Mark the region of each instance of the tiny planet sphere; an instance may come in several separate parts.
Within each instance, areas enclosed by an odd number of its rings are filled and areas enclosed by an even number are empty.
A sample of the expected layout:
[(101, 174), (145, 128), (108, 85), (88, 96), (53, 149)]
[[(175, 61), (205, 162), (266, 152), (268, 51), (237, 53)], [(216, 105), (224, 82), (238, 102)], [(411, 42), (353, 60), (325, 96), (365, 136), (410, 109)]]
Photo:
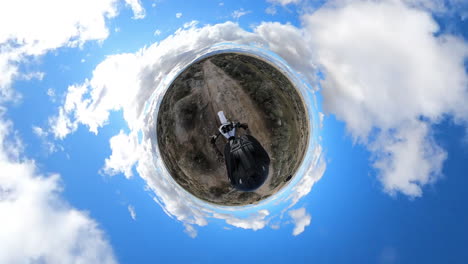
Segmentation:
[[(309, 133), (308, 119), (302, 98), (293, 84), (280, 70), (262, 58), (250, 54), (238, 53), (222, 53), (207, 57), (191, 64), (177, 76), (166, 91), (159, 107), (156, 130), (158, 145), (161, 157), (170, 175), (182, 188), (203, 201), (225, 206), (238, 206), (255, 204), (275, 194), (288, 183), (299, 167), (305, 155), (308, 143)], [(264, 149), (269, 157), (268, 163), (269, 168), (264, 168), (268, 177), (251, 184), (251, 188), (237, 188), (228, 175), (225, 158), (230, 156), (224, 151), (229, 139), (221, 137), (212, 143), (213, 135), (218, 133), (221, 123), (217, 115), (221, 110), (229, 121), (246, 124), (249, 129), (239, 129), (235, 132), (239, 138), (253, 137)]]

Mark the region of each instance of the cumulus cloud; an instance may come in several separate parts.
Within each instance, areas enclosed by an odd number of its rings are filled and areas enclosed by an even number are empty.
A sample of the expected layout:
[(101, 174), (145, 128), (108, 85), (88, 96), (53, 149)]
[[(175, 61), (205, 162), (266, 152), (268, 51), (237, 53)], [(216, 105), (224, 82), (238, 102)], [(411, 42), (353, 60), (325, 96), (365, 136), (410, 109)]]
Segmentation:
[[(135, 114), (130, 112), (136, 109), (132, 106), (136, 103), (132, 99), (136, 100), (135, 97), (138, 90), (139, 84), (138, 74), (140, 69), (138, 63), (138, 55), (130, 54), (119, 54), (110, 56), (94, 70), (92, 79), (80, 84), (69, 86), (63, 107), (60, 108), (58, 115), (49, 119), (54, 134), (56, 138), (63, 138), (70, 133), (75, 131), (79, 123), (87, 125), (92, 133), (98, 133), (98, 128), (103, 126), (107, 122), (110, 110), (126, 109), (125, 115), (129, 116), (126, 120), (132, 124), (136, 121), (134, 119)], [(112, 89), (112, 95), (109, 95), (109, 89)], [(91, 98), (84, 98), (86, 94)], [(118, 74), (111, 78), (112, 74)]]
[(373, 155), (373, 165), (378, 171), (384, 190), (392, 194), (400, 192), (413, 197), (421, 196), (423, 185), (433, 182), (440, 176), (443, 163), (446, 157), (445, 151), (435, 143), (430, 131), (431, 125), (440, 121), (447, 116), (453, 117), (457, 122), (465, 123), (468, 117), (467, 92), (468, 81), (463, 62), (468, 53), (468, 46), (461, 40), (449, 35), (434, 35), (439, 28), (429, 13), (409, 7), (398, 1), (356, 1), (319, 9), (315, 14), (303, 16), (305, 28), (310, 34), (309, 42), (316, 52), (315, 59), (325, 74), (325, 78), (322, 82), (325, 110), (335, 115), (346, 123), (347, 129), (357, 142), (366, 145)]
[(179, 12), (178, 13), (177, 12), (175, 16), (177, 17), (175, 18), (181, 18), (183, 14)]
[(123, 173), (125, 177), (129, 178), (133, 176), (132, 167), (137, 161), (140, 156), (137, 143), (137, 139), (136, 135), (128, 135), (121, 131), (120, 133), (110, 139), (110, 145), (112, 152), (111, 156), (105, 160), (105, 164), (103, 169), (105, 173), (110, 175), (114, 175), (118, 173)]
[(445, 151), (435, 143), (429, 132), (429, 124), (422, 122), (415, 122), (414, 124), (410, 124), (403, 126), (394, 132), (394, 134), (384, 133), (379, 134), (377, 140), (369, 144), (369, 149), (374, 152), (375, 160), (373, 166), (380, 171), (379, 178), (383, 185), (385, 191), (393, 195), (398, 191), (410, 196), (418, 197), (422, 195), (421, 187), (429, 183), (436, 181), (441, 174), (443, 161), (446, 159), (447, 155)]
[(79, 211), (73, 208), (60, 198), (61, 185), (59, 175), (55, 174), (49, 175), (43, 175), (39, 173), (34, 161), (23, 158), (21, 141), (12, 134), (12, 122), (0, 118), (0, 165), (2, 172), (0, 179), (0, 215), (2, 222), (0, 229), (0, 242), (2, 246), (0, 253), (0, 263), (28, 263), (32, 262), (55, 263), (116, 263), (112, 249), (97, 223), (89, 217), (87, 213)]
[(130, 6), (133, 12), (133, 19), (142, 19), (146, 16), (146, 12), (141, 3), (140, 0), (125, 0), (126, 4)]
[[(108, 33), (105, 23), (106, 18), (114, 17), (117, 13), (114, 0), (106, 0), (96, 3), (93, 1), (57, 1), (47, 0), (40, 3), (33, 1), (24, 1), (2, 2), (0, 10), (0, 23), (10, 25), (7, 27), (3, 27), (0, 31), (0, 43), (5, 43), (10, 40), (15, 42), (20, 45), (21, 51), (30, 55), (42, 55), (46, 50), (57, 48), (63, 46), (71, 46), (78, 45), (90, 40), (101, 40), (107, 37)], [(24, 23), (24, 21), (32, 21), (32, 23)], [(55, 10), (61, 10), (57, 13)]]
[(302, 233), (309, 224), (310, 226), (311, 219), (311, 215), (307, 214), (305, 208), (300, 208), (298, 209), (289, 211), (289, 214), (291, 218), (292, 218), (295, 225), (293, 232), (293, 235), (296, 236)]
[[(18, 77), (18, 64), (31, 56), (43, 55), (48, 51), (64, 46), (73, 47), (81, 45), (87, 41), (94, 40), (100, 41), (108, 37), (108, 30), (105, 23), (106, 19), (116, 16), (117, 10), (115, 6), (116, 0), (105, 0), (98, 3), (91, 1), (59, 1), (48, 0), (40, 2), (32, 1), (1, 1), (0, 6), (0, 24), (9, 26), (0, 28), (0, 44), (2, 48), (0, 56), (0, 70), (2, 74), (0, 78), (0, 93), (2, 100), (9, 100), (15, 97), (10, 87), (14, 78)], [(32, 21), (26, 24), (25, 21)]]
[(262, 23), (257, 27), (253, 31), (267, 43), (269, 49), (285, 59), (292, 68), (300, 74), (312, 84), (316, 84), (317, 74), (317, 68), (313, 59), (314, 51), (307, 39), (309, 32), (302, 30), (304, 29), (297, 28), (289, 24), (283, 24), (276, 22), (269, 23)]

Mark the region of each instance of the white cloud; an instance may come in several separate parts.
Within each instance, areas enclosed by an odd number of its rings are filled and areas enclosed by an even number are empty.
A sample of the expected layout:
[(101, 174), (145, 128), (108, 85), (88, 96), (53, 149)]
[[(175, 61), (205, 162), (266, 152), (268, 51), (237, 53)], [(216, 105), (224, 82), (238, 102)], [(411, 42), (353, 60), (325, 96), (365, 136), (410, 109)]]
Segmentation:
[(33, 126), (33, 132), (36, 136), (41, 137), (39, 138), (45, 137), (47, 136), (47, 132), (44, 131), (41, 127)]
[(142, 19), (146, 16), (146, 12), (141, 3), (140, 0), (125, 0), (126, 4), (130, 6), (133, 12), (133, 19)]
[(310, 225), (311, 219), (311, 215), (307, 214), (305, 208), (299, 208), (301, 209), (293, 210), (289, 211), (289, 214), (293, 220), (295, 226), (293, 231), (293, 235), (296, 236), (304, 232), (305, 228), (306, 227)]
[[(110, 56), (102, 63), (97, 66), (93, 73), (93, 77), (91, 81), (86, 81), (82, 84), (69, 86), (65, 101), (64, 106), (60, 108), (58, 116), (50, 118), (50, 122), (54, 135), (58, 138), (63, 138), (68, 134), (75, 131), (79, 123), (87, 125), (93, 133), (98, 133), (98, 128), (103, 126), (106, 123), (109, 116), (109, 111), (124, 108), (127, 121), (132, 124), (136, 121), (135, 111), (140, 107), (134, 107), (139, 85), (141, 80), (138, 79), (138, 74), (141, 69), (139, 63), (139, 56), (132, 54), (119, 54)], [(110, 74), (119, 74), (109, 79)], [(108, 93), (111, 88), (112, 92), (110, 96)], [(83, 95), (91, 97), (85, 99)]]
[(449, 35), (434, 36), (439, 28), (429, 13), (408, 7), (397, 1), (355, 1), (323, 8), (312, 14), (303, 17), (305, 28), (310, 35), (309, 42), (316, 53), (314, 58), (320, 65), (326, 76), (322, 83), (325, 109), (345, 122), (347, 129), (357, 142), (366, 145), (373, 155), (373, 165), (378, 171), (384, 190), (392, 194), (400, 192), (413, 197), (422, 195), (422, 187), (440, 177), (442, 165), (446, 157), (445, 152), (434, 141), (430, 131), (431, 124), (437, 123), (449, 115), (457, 122), (466, 122), (468, 118), (468, 95), (467, 91), (468, 79), (462, 63), (468, 52), (468, 45), (461, 40)]
[(297, 4), (302, 0), (266, 0), (269, 2), (274, 4), (278, 4), (284, 6), (291, 4)]
[(40, 139), (43, 146), (46, 150), (48, 154), (56, 152), (60, 150), (64, 150), (62, 146), (58, 144), (53, 142), (50, 138), (49, 133), (40, 127), (36, 126), (33, 126), (32, 129), (34, 134)]
[[(117, 0), (103, 0), (98, 2), (90, 0), (81, 0), (58, 1), (54, 0), (34, 1), (21, 0), (17, 1), (0, 1), (0, 24), (5, 26), (0, 28), (0, 44), (2, 48), (0, 57), (0, 101), (14, 100), (17, 96), (11, 88), (13, 80), (22, 76), (18, 71), (18, 65), (31, 59), (61, 47), (74, 47), (81, 46), (88, 41), (102, 41), (108, 37), (109, 31), (106, 25), (107, 20), (117, 15)], [(136, 10), (137, 5), (133, 4), (132, 9)], [(39, 74), (31, 77), (44, 77)], [(126, 0), (131, 3), (139, 1)], [(142, 14), (137, 12), (135, 16)]]
[(55, 90), (51, 88), (49, 88), (46, 93), (47, 93), (48, 96), (52, 98), (55, 97)]
[(184, 29), (195, 27), (197, 24), (198, 26), (199, 21), (195, 20), (191, 21), (186, 23), (184, 23), (183, 28), (186, 28)]
[(178, 12), (178, 14), (177, 12), (175, 16), (177, 17), (175, 18), (181, 18), (182, 17), (182, 13)]
[(274, 223), (276, 224), (270, 224), (270, 228), (274, 230), (276, 230), (280, 229), (280, 224), (278, 223)]
[[(29, 263), (33, 262), (56, 263), (116, 263), (112, 249), (96, 222), (89, 217), (87, 213), (79, 211), (73, 208), (60, 198), (60, 177), (56, 174), (46, 176), (39, 173), (34, 161), (22, 158), (22, 147), (17, 138), (12, 140), (12, 123), (0, 118), (0, 165), (2, 172), (0, 179), (0, 216), (2, 220), (0, 227), (0, 242), (2, 246), (0, 253), (0, 263)], [(37, 128), (35, 132), (42, 136), (43, 131)]]
[(242, 218), (234, 217), (233, 215), (229, 214), (215, 214), (214, 217), (218, 218), (225, 219), (226, 223), (239, 228), (256, 230), (262, 229), (268, 224), (268, 220), (265, 218), (270, 214), (268, 210), (264, 209), (260, 210), (254, 214), (253, 214), (246, 218)]
[(133, 176), (132, 167), (137, 162), (140, 155), (139, 153), (137, 140), (136, 135), (128, 135), (121, 131), (120, 133), (110, 139), (110, 145), (112, 152), (111, 156), (105, 160), (105, 164), (103, 169), (105, 173), (110, 175), (114, 175), (118, 173), (123, 173), (127, 179)]
[[(58, 1), (46, 0), (39, 3), (32, 1), (12, 1), (0, 3), (0, 23), (4, 25), (8, 23), (9, 27), (3, 27), (0, 31), (0, 43), (7, 43), (7, 41), (13, 41), (20, 46), (15, 48), (29, 55), (42, 55), (45, 51), (63, 46), (76, 46), (90, 40), (101, 40), (106, 38), (108, 34), (104, 19), (116, 16), (115, 0), (105, 0), (98, 3), (91, 1)], [(32, 21), (26, 24), (25, 21)], [(60, 13), (55, 11), (60, 9)], [(5, 48), (14, 48), (10, 46)]]
[(392, 134), (388, 133), (381, 133), (376, 141), (370, 144), (370, 149), (376, 153), (376, 160), (373, 165), (380, 171), (379, 178), (383, 185), (386, 192), (393, 195), (399, 191), (407, 195), (416, 197), (422, 195), (421, 187), (429, 183), (436, 181), (441, 174), (443, 161), (446, 159), (447, 155), (433, 140), (429, 132), (429, 127), (427, 123), (419, 122), (403, 126)]
[(132, 219), (135, 220), (136, 220), (136, 213), (135, 209), (132, 205), (128, 205), (127, 209), (128, 209), (129, 212)]
[(293, 187), (291, 192), (288, 197), (292, 202), (284, 211), (290, 208), (299, 202), (300, 199), (308, 194), (311, 190), (314, 184), (319, 181), (325, 172), (326, 164), (324, 160), (322, 147), (319, 145), (311, 150), (311, 158), (306, 162), (310, 162), (309, 163), (305, 172), (300, 172), (305, 174), (304, 175), (297, 184)]
[(265, 13), (272, 15), (275, 15), (277, 12), (276, 8), (273, 6), (269, 6), (271, 7), (267, 7), (265, 10)]
[(313, 62), (314, 51), (307, 39), (310, 33), (301, 29), (295, 27), (289, 24), (283, 24), (276, 22), (271, 23), (261, 23), (258, 27), (254, 28), (254, 32), (260, 36), (267, 43), (268, 48), (286, 60), (291, 67), (306, 78), (315, 88), (317, 70), (314, 60)]
[(155, 36), (159, 36), (161, 33), (162, 32), (158, 29), (156, 30), (155, 30), (154, 34)]
[(247, 14), (251, 13), (251, 11), (246, 11), (243, 8), (233, 11), (231, 15), (234, 19), (238, 19), (243, 16)]
[(0, 28), (0, 42), (2, 49), (0, 56), (0, 70), (2, 74), (0, 78), (0, 94), (3, 100), (10, 100), (15, 96), (10, 87), (14, 77), (18, 77), (18, 63), (23, 61), (29, 56), (37, 56), (42, 55), (48, 51), (64, 46), (77, 46), (91, 40), (103, 40), (109, 35), (104, 20), (116, 16), (115, 0), (105, 0), (98, 3), (91, 1), (59, 1), (47, 0), (42, 2), (32, 1), (0, 1), (0, 24), (9, 26)]
[(460, 15), (462, 19), (464, 15), (468, 14), (468, 2), (464, 0), (402, 0), (407, 4), (412, 7), (424, 9), (437, 14), (450, 15), (456, 14)]
[(191, 225), (185, 224), (185, 228), (184, 232), (192, 238), (195, 238), (198, 234), (197, 230)]
[(70, 133), (75, 131), (77, 128), (77, 124), (70, 121), (63, 109), (59, 109), (59, 111), (58, 115), (53, 117), (49, 118), (49, 124), (51, 127), (51, 132), (54, 134), (55, 138), (59, 138), (62, 139)]
[(434, 12), (442, 12), (446, 10), (446, 6), (444, 2), (446, 0), (404, 0), (405, 3), (411, 6), (428, 9)]
[(45, 73), (43, 72), (30, 72), (32, 73), (21, 74), (19, 77), (19, 79), (25, 80), (30, 81), (28, 80), (36, 79), (40, 81), (42, 81), (45, 75)]

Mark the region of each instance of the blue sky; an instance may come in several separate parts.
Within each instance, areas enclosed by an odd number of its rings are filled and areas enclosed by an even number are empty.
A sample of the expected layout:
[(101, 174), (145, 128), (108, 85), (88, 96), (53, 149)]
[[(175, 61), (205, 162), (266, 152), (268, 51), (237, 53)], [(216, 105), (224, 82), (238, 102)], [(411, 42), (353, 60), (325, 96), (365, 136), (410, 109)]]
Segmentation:
[[(271, 0), (267, 1), (128, 1), (105, 0), (99, 1), (45, 1), (39, 4), (32, 1), (0, 3), (0, 25), (0, 41), (0, 214), (3, 220), (0, 226), (0, 263), (236, 263), (240, 261), (282, 263), (465, 263), (468, 258), (468, 199), (466, 195), (468, 148), (468, 6), (460, 0), (336, 1)], [(154, 146), (155, 117), (158, 101), (170, 81), (181, 69), (201, 55), (233, 49), (259, 55), (285, 70), (302, 91), (312, 119), (313, 133), (306, 160), (290, 184), (277, 196), (256, 206), (232, 209), (207, 205), (192, 197), (171, 181)]]

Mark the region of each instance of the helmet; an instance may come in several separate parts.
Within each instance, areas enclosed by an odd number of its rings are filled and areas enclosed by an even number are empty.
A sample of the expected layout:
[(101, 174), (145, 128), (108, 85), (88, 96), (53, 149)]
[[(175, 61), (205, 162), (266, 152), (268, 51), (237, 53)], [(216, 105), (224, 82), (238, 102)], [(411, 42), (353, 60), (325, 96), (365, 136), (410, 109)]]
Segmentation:
[(234, 137), (230, 138), (229, 142), (225, 145), (224, 154), (228, 177), (232, 185), (237, 189), (241, 191), (253, 191), (260, 187), (264, 183), (268, 176), (269, 170), (270, 159), (266, 151), (254, 137), (250, 135), (245, 135), (236, 138)]

